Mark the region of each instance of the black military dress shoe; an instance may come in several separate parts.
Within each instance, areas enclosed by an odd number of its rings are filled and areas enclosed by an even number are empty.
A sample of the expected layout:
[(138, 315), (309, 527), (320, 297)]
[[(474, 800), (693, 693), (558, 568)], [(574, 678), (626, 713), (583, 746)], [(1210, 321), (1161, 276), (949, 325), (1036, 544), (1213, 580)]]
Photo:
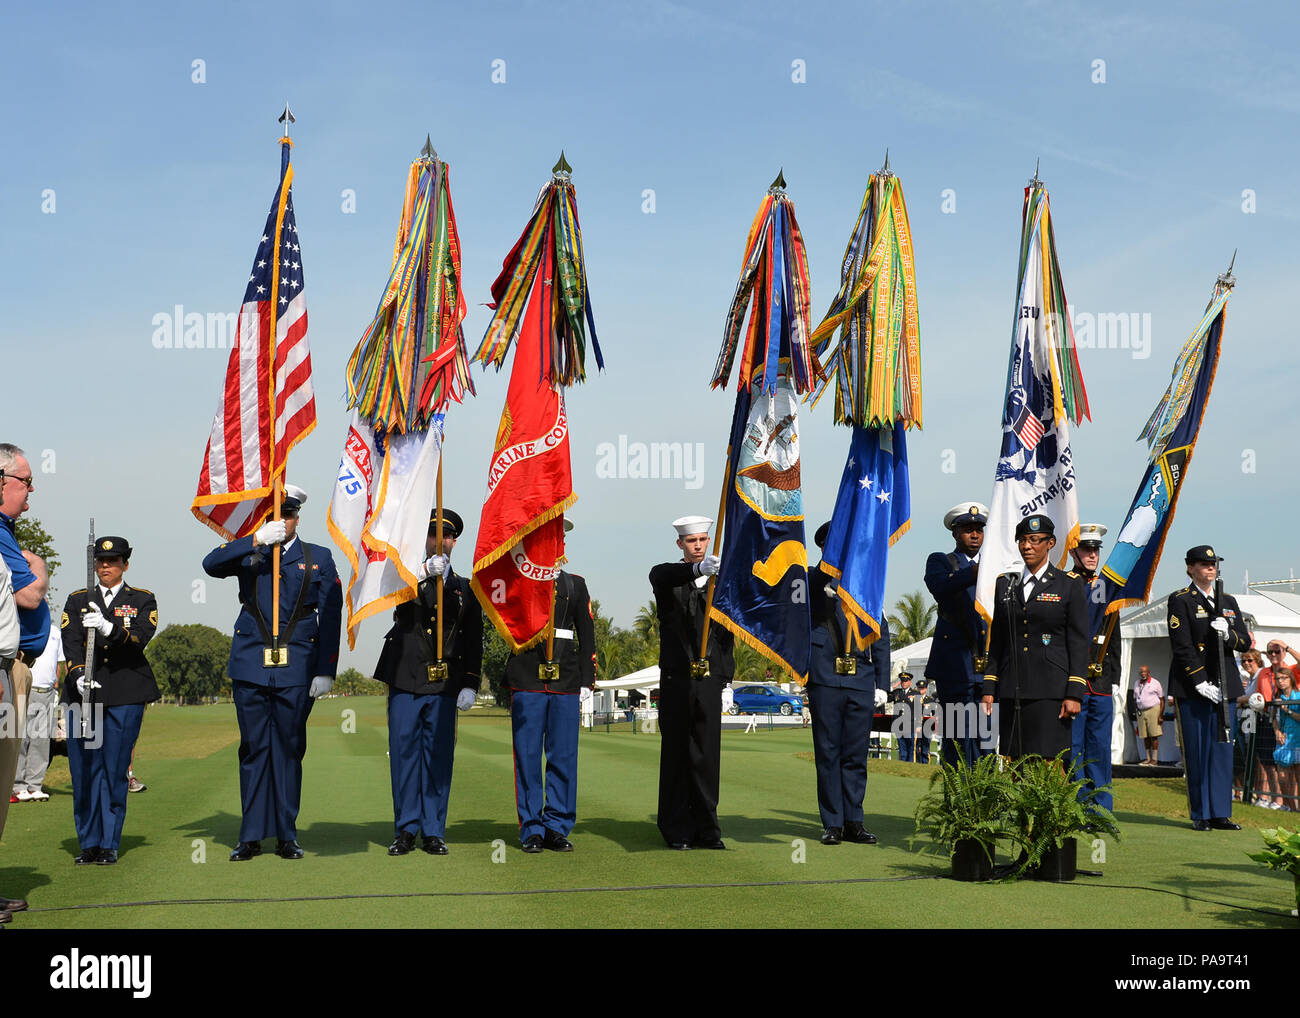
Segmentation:
[(853, 843), (875, 845), (878, 840), (875, 835), (867, 831), (861, 823), (847, 823), (844, 828), (842, 840)]
[(81, 853), (75, 858), (74, 862), (77, 866), (94, 864), (99, 856), (100, 850), (98, 847), (83, 849)]
[(1205, 820), (1192, 820), (1192, 829), (1198, 831), (1207, 831), (1211, 829), (1210, 822)]
[(1209, 822), (1209, 828), (1216, 830), (1240, 830), (1241, 826), (1227, 818), (1212, 818)]
[(97, 865), (104, 866), (115, 865), (118, 861), (118, 855), (115, 850), (101, 849), (95, 861)]
[(421, 847), (424, 852), (431, 855), (444, 856), (449, 854), (449, 850), (443, 839), (437, 836), (424, 836)]
[(829, 827), (825, 829), (820, 841), (824, 845), (833, 846), (842, 844), (842, 829), (838, 827)]
[(692, 847), (701, 849), (714, 850), (725, 850), (726, 846), (721, 838), (703, 838), (694, 840)]
[(534, 834), (530, 836), (522, 842), (522, 851), (527, 854), (539, 854), (543, 852), (544, 848), (544, 843), (541, 835)]
[(28, 910), (28, 905), (27, 901), (19, 899), (0, 899), (0, 911), (11, 913), (15, 913)]
[(415, 836), (412, 832), (406, 831), (402, 831), (397, 834), (395, 839), (389, 847), (387, 852), (391, 856), (403, 856), (410, 853), (414, 848), (415, 840)]
[(255, 841), (251, 842), (239, 842), (236, 847), (231, 853), (229, 857), (230, 861), (247, 861), (261, 854), (262, 850), (260, 841)]
[(296, 840), (277, 840), (276, 853), (280, 858), (288, 860), (295, 860), (302, 859), (304, 855), (304, 851)]
[(550, 829), (546, 829), (543, 838), (543, 847), (549, 850), (559, 852), (573, 852), (573, 846), (571, 842), (563, 836)]

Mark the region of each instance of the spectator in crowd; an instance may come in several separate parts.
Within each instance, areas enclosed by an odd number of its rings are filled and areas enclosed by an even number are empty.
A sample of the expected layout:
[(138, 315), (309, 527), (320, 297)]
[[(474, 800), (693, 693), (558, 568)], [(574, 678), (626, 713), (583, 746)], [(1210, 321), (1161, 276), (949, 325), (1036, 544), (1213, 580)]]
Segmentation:
[(55, 733), (58, 695), (58, 681), (62, 676), (64, 658), (60, 630), (52, 625), (46, 647), (32, 667), (32, 686), (28, 697), (26, 730), (19, 755), (13, 784), (12, 801), (23, 802), (32, 801), (45, 802), (50, 795), (43, 790), (43, 783), (50, 759), (50, 741)]
[(1265, 709), (1260, 715), (1256, 736), (1256, 758), (1258, 766), (1260, 795), (1255, 800), (1255, 805), (1276, 810), (1282, 807), (1278, 776), (1273, 756), (1276, 739), (1274, 727), (1274, 713), (1271, 706), (1277, 694), (1278, 677), (1285, 672), (1291, 673), (1293, 687), (1300, 676), (1300, 664), (1288, 666), (1285, 661), (1288, 655), (1294, 662), (1300, 659), (1283, 639), (1271, 639), (1266, 645), (1267, 663), (1257, 676), (1257, 691), (1263, 696)]
[[(0, 558), (0, 722), (6, 713), (13, 712), (16, 719), (16, 702), (12, 671), (19, 645), (21, 633), (9, 572), (4, 560)], [(16, 725), (0, 724), (0, 781), (11, 780), (12, 766), (17, 760), (17, 734), (13, 729)], [(27, 909), (26, 900), (8, 899), (0, 895), (0, 925), (10, 923), (13, 913)], [(0, 835), (2, 837), (10, 803), (0, 795)]]
[[(1245, 757), (1249, 755), (1248, 750), (1249, 740), (1253, 735), (1257, 740), (1262, 711), (1247, 710), (1252, 696), (1258, 692), (1258, 682), (1263, 666), (1261, 653), (1252, 647), (1241, 655), (1243, 694), (1238, 699), (1239, 752), (1240, 768), (1234, 767), (1234, 801), (1242, 801), (1244, 793), (1243, 788), (1245, 765)], [(1260, 783), (1260, 772), (1258, 767), (1252, 777), (1251, 788), (1258, 788)]]
[(1151, 674), (1148, 666), (1142, 665), (1134, 687), (1135, 703), (1138, 711), (1137, 734), (1144, 744), (1146, 759), (1140, 763), (1145, 766), (1158, 766), (1158, 746), (1163, 730), (1161, 721), (1164, 707), (1164, 694), (1160, 683)]
[(1281, 802), (1280, 809), (1291, 811), (1299, 809), (1298, 786), (1300, 782), (1300, 686), (1292, 669), (1280, 668), (1276, 676), (1277, 688), (1273, 703), (1276, 714), (1274, 721), (1276, 746), (1273, 753), (1278, 779)]

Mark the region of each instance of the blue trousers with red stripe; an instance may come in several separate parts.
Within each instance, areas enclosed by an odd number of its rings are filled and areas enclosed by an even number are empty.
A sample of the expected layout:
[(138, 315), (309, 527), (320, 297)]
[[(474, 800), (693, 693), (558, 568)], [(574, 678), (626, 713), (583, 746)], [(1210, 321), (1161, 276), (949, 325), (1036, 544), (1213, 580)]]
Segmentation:
[[(512, 701), (512, 720), (516, 797), (521, 842), (548, 829), (567, 837), (576, 822), (577, 771), (580, 695), (514, 690)], [(542, 760), (543, 752), (546, 758), (544, 778)]]

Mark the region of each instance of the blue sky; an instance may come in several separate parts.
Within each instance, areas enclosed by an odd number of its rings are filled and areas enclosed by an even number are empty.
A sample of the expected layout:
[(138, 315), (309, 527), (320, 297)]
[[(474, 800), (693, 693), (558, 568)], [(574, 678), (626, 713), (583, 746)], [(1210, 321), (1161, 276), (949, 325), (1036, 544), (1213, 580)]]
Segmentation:
[[(569, 559), (620, 625), (649, 599), (649, 566), (675, 555), (669, 521), (682, 513), (715, 513), (732, 398), (707, 388), (750, 219), (769, 182), (783, 168), (808, 247), (815, 322), (838, 288), (840, 259), (866, 183), (888, 149), (907, 196), (917, 258), (926, 427), (910, 436), (914, 524), (890, 557), (889, 600), (920, 586), (925, 555), (949, 545), (939, 520), (950, 504), (990, 494), (1014, 296), (1022, 189), (1037, 160), (1051, 195), (1065, 288), (1077, 315), (1136, 315), (1143, 333), (1129, 348), (1079, 350), (1094, 418), (1075, 433), (1082, 514), (1117, 528), (1144, 469), (1144, 446), (1135, 440), (1233, 248), (1240, 249), (1220, 371), (1155, 590), (1164, 594), (1182, 579), (1182, 549), (1209, 541), (1225, 556), (1228, 583), (1289, 575), (1297, 560), (1289, 526), (1300, 490), (1288, 402), (1298, 378), (1291, 298), (1298, 273), (1296, 14), (1289, 5), (1158, 4), (1133, 12), (1118, 4), (547, 4), (318, 4), (271, 30), (275, 9), (259, 5), (84, 5), (0, 13), (0, 228), (5, 374), (3, 439), (24, 446), (38, 471), (31, 507), (61, 551), (60, 598), (77, 586), (87, 517), (136, 546), (129, 580), (156, 591), (163, 621), (229, 626), (237, 609), (233, 585), (203, 580), (199, 562), (215, 541), (188, 513), (228, 351), (154, 348), (155, 315), (236, 311), (278, 173), (276, 118), (286, 98), (295, 110), (295, 202), (302, 247), (320, 425), (291, 461), (290, 478), (311, 491), (302, 530), (325, 544), (324, 513), (346, 427), (343, 369), (385, 282), (407, 166), (428, 134), (449, 165), (472, 307), (465, 328), (472, 349), (488, 321), (488, 289), (562, 147), (573, 165), (596, 318), (608, 370), (570, 395), (576, 507)], [(476, 374), (480, 396), (448, 418), (446, 500), (475, 523), (507, 378)], [(696, 489), (683, 480), (597, 477), (598, 445), (633, 442), (703, 443), (705, 470)], [(829, 514), (848, 442), (825, 403), (802, 418), (803, 491), (812, 527)], [(344, 662), (371, 671), (386, 624), (370, 621)], [(453, 560), (468, 570), (474, 525)]]

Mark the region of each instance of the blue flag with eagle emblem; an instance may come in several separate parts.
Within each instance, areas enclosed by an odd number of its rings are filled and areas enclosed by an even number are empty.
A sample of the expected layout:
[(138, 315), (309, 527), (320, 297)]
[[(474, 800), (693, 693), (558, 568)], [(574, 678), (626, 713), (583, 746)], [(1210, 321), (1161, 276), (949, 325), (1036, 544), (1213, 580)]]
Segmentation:
[(855, 427), (823, 552), (823, 565), (837, 578), (839, 595), (859, 649), (879, 637), (885, 608), (885, 581), (889, 547), (911, 528), (910, 490), (904, 422), (897, 420), (892, 428)]
[(714, 591), (711, 617), (757, 650), (787, 669), (800, 683), (806, 683), (809, 665), (811, 624), (800, 473), (797, 398), (787, 379), (782, 375), (773, 394), (764, 395), (761, 381), (738, 394), (731, 431), (731, 453), (721, 566)]

